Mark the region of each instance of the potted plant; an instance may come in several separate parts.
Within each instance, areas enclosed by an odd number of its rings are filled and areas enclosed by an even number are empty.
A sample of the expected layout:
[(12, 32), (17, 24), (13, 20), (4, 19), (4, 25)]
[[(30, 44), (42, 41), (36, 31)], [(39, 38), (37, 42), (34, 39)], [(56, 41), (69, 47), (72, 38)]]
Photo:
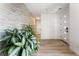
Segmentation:
[(23, 26), (21, 30), (20, 28), (20, 30), (16, 28), (12, 30), (10, 29), (5, 30), (5, 33), (0, 40), (0, 42), (4, 43), (5, 41), (5, 47), (0, 49), (1, 54), (2, 53), (4, 52), (9, 56), (26, 56), (33, 55), (34, 52), (38, 51), (39, 46), (37, 40), (36, 42), (36, 38), (33, 30), (31, 25), (25, 25), (27, 26)]

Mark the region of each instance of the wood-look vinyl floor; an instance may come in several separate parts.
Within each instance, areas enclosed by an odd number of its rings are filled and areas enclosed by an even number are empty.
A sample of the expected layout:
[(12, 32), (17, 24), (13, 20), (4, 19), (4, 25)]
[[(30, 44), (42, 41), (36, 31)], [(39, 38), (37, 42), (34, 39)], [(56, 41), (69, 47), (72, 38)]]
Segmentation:
[(34, 54), (37, 56), (76, 56), (76, 54), (72, 51), (71, 51), (67, 45), (67, 43), (66, 45), (63, 41), (59, 40), (54, 39), (50, 40), (41, 40), (40, 45), (39, 51), (36, 53)]

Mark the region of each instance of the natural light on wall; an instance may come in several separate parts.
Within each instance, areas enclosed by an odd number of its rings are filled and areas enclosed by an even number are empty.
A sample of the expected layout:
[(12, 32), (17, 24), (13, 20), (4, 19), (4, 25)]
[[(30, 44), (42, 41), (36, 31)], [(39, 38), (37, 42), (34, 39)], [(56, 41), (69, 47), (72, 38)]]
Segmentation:
[(40, 19), (38, 16), (34, 17), (38, 20)]
[(31, 17), (32, 21), (31, 20), (32, 25), (35, 25), (36, 24), (36, 20), (35, 17)]

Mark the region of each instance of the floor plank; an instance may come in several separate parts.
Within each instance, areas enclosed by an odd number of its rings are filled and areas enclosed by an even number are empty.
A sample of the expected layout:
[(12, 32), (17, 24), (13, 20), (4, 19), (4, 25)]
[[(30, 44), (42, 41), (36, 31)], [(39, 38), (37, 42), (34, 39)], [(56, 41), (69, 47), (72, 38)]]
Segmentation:
[(60, 40), (53, 39), (51, 40), (43, 40), (41, 41), (39, 51), (36, 53), (34, 54), (37, 56), (76, 56), (76, 54), (69, 49), (68, 45), (64, 43), (64, 42)]

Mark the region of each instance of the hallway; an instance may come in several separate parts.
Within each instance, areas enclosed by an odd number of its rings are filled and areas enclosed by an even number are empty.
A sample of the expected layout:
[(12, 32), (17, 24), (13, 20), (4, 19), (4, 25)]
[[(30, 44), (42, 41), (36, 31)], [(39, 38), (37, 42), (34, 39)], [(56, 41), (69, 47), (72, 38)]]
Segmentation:
[(43, 40), (41, 41), (39, 51), (34, 55), (41, 56), (76, 56), (76, 54), (70, 50), (66, 44), (62, 41), (60, 40), (53, 39), (51, 40)]
[[(5, 35), (4, 30), (9, 29), (15, 29), (13, 28), (21, 29), (23, 25), (32, 25), (32, 27), (34, 31), (36, 38), (34, 38), (38, 41), (40, 41), (39, 39), (41, 39), (39, 51), (36, 53), (34, 54), (37, 56), (76, 56), (78, 55), (79, 57), (79, 26), (78, 28), (79, 22), (79, 4), (69, 3), (18, 3), (20, 4), (16, 3), (6, 3), (8, 4), (3, 3), (1, 4), (0, 5), (0, 36), (1, 38), (4, 33)], [(63, 42), (63, 41), (67, 42), (69, 45), (69, 46)], [(2, 46), (4, 46), (0, 44), (0, 49), (1, 47)], [(35, 39), (33, 38), (31, 38), (27, 37), (30, 39)], [(33, 46), (33, 44), (30, 45)], [(58, 40), (61, 39), (63, 40)], [(26, 42), (25, 40), (24, 42)], [(27, 36), (27, 33), (26, 34)], [(34, 46), (35, 48), (35, 45)]]

